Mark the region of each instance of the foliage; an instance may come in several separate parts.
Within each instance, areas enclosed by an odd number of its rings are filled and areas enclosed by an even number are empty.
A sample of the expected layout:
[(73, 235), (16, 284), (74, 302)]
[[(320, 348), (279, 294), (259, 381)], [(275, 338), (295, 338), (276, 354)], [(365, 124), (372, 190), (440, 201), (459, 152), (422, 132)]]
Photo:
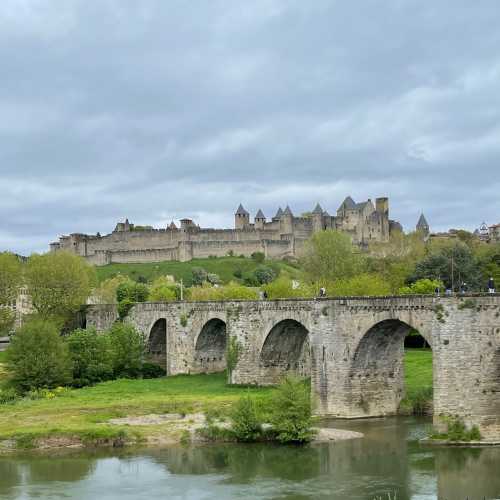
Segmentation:
[(257, 441), (261, 434), (261, 424), (258, 417), (255, 403), (253, 398), (247, 394), (239, 399), (233, 406), (231, 414), (232, 428), (234, 435), (238, 441), (247, 442)]
[(149, 290), (146, 284), (128, 281), (121, 284), (117, 287), (116, 294), (118, 305), (118, 312), (120, 319), (124, 319), (128, 314), (135, 303), (147, 301), (149, 294)]
[(271, 422), (275, 433), (278, 440), (283, 443), (302, 443), (310, 441), (313, 434), (311, 430), (312, 420), (310, 388), (305, 381), (292, 376), (287, 376), (279, 386), (272, 401), (271, 410)]
[(189, 294), (189, 300), (194, 301), (211, 301), (234, 300), (255, 300), (259, 297), (256, 290), (231, 282), (228, 284), (223, 286), (213, 287), (209, 285), (199, 286), (191, 288)]
[(483, 282), (485, 286), (491, 276), (500, 288), (500, 244), (495, 244), (491, 243), (487, 245), (482, 245), (477, 248), (475, 252), (479, 268), (480, 268)]
[(228, 383), (231, 383), (232, 379), (232, 374), (238, 363), (241, 350), (242, 347), (235, 336), (231, 336), (227, 342), (226, 351), (226, 359), (227, 371)]
[(116, 322), (109, 331), (112, 354), (113, 373), (115, 377), (124, 377), (133, 378), (141, 375), (145, 346), (143, 336), (131, 325), (119, 322)]
[(199, 286), (203, 285), (203, 283), (207, 281), (208, 275), (207, 271), (204, 269), (200, 267), (193, 267), (192, 270), (192, 282), (193, 286)]
[(466, 442), (471, 441), (480, 441), (482, 437), (478, 427), (475, 425), (468, 429), (461, 418), (455, 417), (443, 417), (447, 427), (446, 433), (436, 433), (431, 436), (433, 439), (437, 439), (453, 441), (462, 441)]
[(40, 255), (34, 254), (28, 260), (25, 271), (26, 284), (28, 292), (31, 297), (34, 308), (41, 317), (59, 321), (63, 323), (79, 310), (81, 305), (85, 304), (96, 281), (95, 270), (81, 257), (65, 251), (58, 251)]
[(429, 255), (417, 263), (414, 274), (410, 281), (416, 281), (420, 279), (426, 279), (441, 280), (447, 288), (458, 288), (462, 282), (466, 282), (468, 286), (469, 290), (480, 290), (482, 283), (481, 271), (478, 263), (471, 250), (464, 243), (455, 243), (452, 245), (447, 245), (441, 244), (435, 252), (431, 246)]
[(326, 287), (327, 294), (333, 296), (380, 296), (389, 295), (391, 292), (391, 286), (378, 275), (364, 273), (345, 279), (337, 280), (332, 284), (328, 284)]
[(310, 298), (316, 296), (316, 291), (313, 286), (300, 281), (298, 288), (293, 288), (292, 280), (284, 276), (264, 286), (263, 288), (266, 292), (269, 299), (290, 298)]
[(133, 281), (127, 276), (121, 274), (117, 274), (117, 275), (107, 279), (100, 284), (93, 292), (93, 297), (97, 303), (104, 304), (117, 304), (117, 290), (119, 286), (126, 283), (133, 284)]
[(15, 315), (8, 309), (3, 306), (7, 306), (15, 301), (22, 281), (22, 267), (19, 258), (13, 254), (8, 252), (0, 253), (0, 335), (10, 331), (14, 323)]
[(12, 387), (3, 387), (5, 388), (0, 387), (0, 405), (3, 404), (7, 404), (15, 402), (19, 397), (19, 395), (16, 389)]
[(259, 285), (267, 284), (275, 280), (277, 275), (274, 269), (270, 267), (261, 265), (254, 272), (255, 277)]
[(351, 277), (362, 271), (363, 267), (363, 260), (360, 254), (353, 245), (349, 236), (338, 231), (330, 230), (315, 233), (306, 243), (304, 255), (302, 262), (303, 267), (310, 280), (317, 283), (332, 282), (338, 279), (346, 279)]
[(221, 282), (221, 280), (219, 276), (215, 273), (208, 273), (207, 276), (207, 280), (209, 283), (214, 285), (222, 283)]
[(73, 385), (77, 387), (82, 387), (113, 378), (113, 356), (110, 339), (108, 334), (98, 334), (94, 328), (74, 330), (66, 339), (73, 365)]
[(34, 318), (24, 324), (13, 336), (8, 352), (7, 361), (7, 366), (11, 376), (11, 380), (14, 385), (23, 391), (40, 388), (50, 388), (71, 383), (72, 363), (68, 348), (60, 334), (56, 325), (49, 321), (38, 318)]
[(155, 280), (152, 284), (150, 288), (149, 295), (149, 300), (155, 302), (168, 302), (172, 301), (177, 300), (178, 296), (176, 291), (178, 287), (177, 285), (163, 276), (161, 276)]
[(158, 365), (153, 363), (149, 363), (145, 362), (147, 363), (143, 363), (141, 371), (142, 377), (145, 379), (152, 379), (162, 377), (166, 375), (166, 371)]
[(252, 260), (257, 263), (260, 264), (262, 264), (265, 260), (265, 254), (262, 252), (253, 252), (251, 255)]
[(424, 279), (420, 279), (408, 286), (403, 287), (399, 289), (399, 294), (403, 295), (418, 294), (424, 295), (429, 294), (434, 294), (437, 288), (438, 290), (443, 291), (444, 286), (443, 282), (439, 280)]

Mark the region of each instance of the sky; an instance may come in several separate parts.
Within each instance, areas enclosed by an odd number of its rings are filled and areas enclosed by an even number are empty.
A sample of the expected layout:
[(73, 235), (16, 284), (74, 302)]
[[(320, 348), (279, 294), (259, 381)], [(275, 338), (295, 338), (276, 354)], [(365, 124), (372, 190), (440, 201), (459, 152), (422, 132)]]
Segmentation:
[(483, 222), (500, 223), (500, 5), (498, 0), (360, 0), (356, 1), (252, 0), (156, 0), (1, 0), (0, 9), (0, 248), (24, 254), (45, 251), (60, 235), (75, 232), (108, 234), (120, 219), (164, 228), (170, 221), (189, 216), (203, 227), (231, 227), (240, 201), (253, 216), (260, 207), (268, 217), (289, 203), (295, 215), (312, 210), (317, 201), (332, 215), (348, 194), (358, 201), (387, 195), (390, 200), (390, 217), (413, 229), (422, 210), (434, 232), (458, 227), (473, 230)]

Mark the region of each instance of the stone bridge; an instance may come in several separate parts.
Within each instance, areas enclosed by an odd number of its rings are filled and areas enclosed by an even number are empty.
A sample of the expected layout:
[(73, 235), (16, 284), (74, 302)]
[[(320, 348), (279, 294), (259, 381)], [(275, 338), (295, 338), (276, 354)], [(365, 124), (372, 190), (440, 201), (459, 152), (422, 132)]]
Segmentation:
[[(404, 392), (404, 338), (411, 329), (416, 329), (428, 342), (433, 349), (434, 421), (437, 426), (442, 422), (442, 416), (459, 416), (469, 425), (477, 424), (486, 439), (500, 439), (500, 295), (450, 297), (415, 296), (342, 298), (309, 300), (303, 299), (260, 301), (142, 303), (133, 307), (127, 319), (145, 334), (152, 358), (164, 367), (168, 374), (218, 372), (225, 368), (225, 350), (228, 338), (235, 337), (242, 348), (231, 382), (237, 384), (274, 384), (288, 371), (310, 377), (315, 414), (349, 418), (382, 416), (396, 413)], [(116, 308), (112, 306), (89, 306), (86, 325), (104, 329), (116, 319)]]

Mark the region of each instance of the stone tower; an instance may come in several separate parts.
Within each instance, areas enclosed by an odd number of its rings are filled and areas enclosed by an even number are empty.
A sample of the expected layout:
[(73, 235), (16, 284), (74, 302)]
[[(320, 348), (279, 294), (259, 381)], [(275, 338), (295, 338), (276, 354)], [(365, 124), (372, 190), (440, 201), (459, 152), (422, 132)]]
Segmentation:
[(289, 234), (293, 233), (293, 214), (289, 206), (287, 204), (287, 206), (281, 217), (280, 222), (280, 226), (281, 234)]
[(423, 213), (422, 212), (416, 226), (416, 231), (422, 233), (425, 239), (429, 236), (430, 232), (429, 224), (428, 223)]
[(322, 230), (323, 228), (323, 214), (324, 212), (322, 208), (318, 202), (312, 213), (313, 232), (318, 232)]
[(235, 229), (243, 229), (249, 225), (249, 212), (245, 210), (241, 203), (240, 204), (235, 214)]
[(266, 221), (266, 218), (261, 209), (259, 209), (255, 217), (255, 228), (258, 229), (263, 229)]

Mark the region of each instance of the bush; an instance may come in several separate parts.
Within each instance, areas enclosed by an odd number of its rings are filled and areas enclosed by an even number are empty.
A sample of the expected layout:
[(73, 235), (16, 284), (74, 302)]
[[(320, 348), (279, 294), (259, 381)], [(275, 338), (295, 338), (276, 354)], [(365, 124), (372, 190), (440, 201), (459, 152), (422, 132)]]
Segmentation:
[(40, 388), (51, 388), (70, 383), (72, 379), (72, 363), (67, 345), (64, 341), (54, 323), (40, 319), (32, 319), (22, 326), (11, 339), (11, 344), (7, 353), (7, 368), (12, 375), (11, 380), (14, 385), (23, 391)]
[(265, 266), (260, 266), (254, 271), (254, 275), (259, 285), (266, 284), (271, 282), (277, 277), (277, 273), (271, 267)]
[(177, 285), (163, 276), (161, 276), (152, 283), (149, 296), (149, 300), (155, 302), (169, 302), (178, 299), (176, 291)]
[(233, 405), (233, 409), (231, 414), (232, 424), (232, 430), (236, 439), (239, 441), (246, 442), (256, 441), (261, 435), (261, 425), (258, 418), (254, 400), (248, 395), (243, 397), (242, 397)]
[(73, 364), (73, 385), (76, 387), (82, 387), (113, 378), (113, 357), (111, 347), (110, 339), (108, 334), (98, 334), (95, 329), (89, 329), (85, 330), (79, 329), (73, 331), (66, 339)]
[(109, 331), (112, 354), (113, 373), (116, 378), (122, 377), (127, 378), (138, 378), (141, 374), (145, 345), (143, 337), (132, 325), (116, 322)]
[(192, 270), (192, 284), (195, 286), (200, 286), (205, 282), (207, 281), (208, 274), (206, 270), (202, 268), (198, 267), (193, 267)]
[(439, 280), (424, 279), (420, 279), (408, 286), (403, 287), (399, 289), (399, 294), (403, 295), (414, 294), (434, 294), (437, 287), (442, 291), (444, 288), (444, 284)]
[(0, 404), (7, 404), (15, 402), (19, 397), (19, 396), (15, 388), (10, 387), (6, 388), (0, 388)]
[(260, 264), (264, 262), (265, 260), (265, 254), (262, 252), (253, 252), (251, 255), (252, 260)]
[(337, 280), (326, 287), (328, 296), (380, 296), (389, 295), (391, 291), (390, 285), (383, 278), (376, 274), (361, 274), (350, 278)]
[(293, 376), (287, 376), (279, 386), (273, 399), (271, 407), (271, 422), (278, 441), (285, 443), (302, 443), (310, 441), (313, 435), (311, 428), (312, 419), (310, 390), (305, 381)]
[(145, 379), (149, 379), (158, 378), (162, 377), (166, 375), (166, 371), (158, 365), (151, 363), (146, 363), (143, 363), (141, 373), (142, 371), (142, 377)]
[(220, 278), (217, 274), (213, 273), (209, 273), (207, 276), (207, 281), (212, 284), (215, 285), (215, 284), (219, 284), (221, 283), (221, 279)]
[(122, 320), (126, 317), (133, 306), (134, 306), (135, 302), (128, 298), (125, 298), (125, 299), (118, 302), (118, 308), (117, 306), (119, 318)]
[(149, 293), (148, 287), (143, 283), (138, 283), (131, 281), (126, 282), (122, 283), (118, 286), (116, 291), (117, 301), (120, 302), (128, 299), (133, 302), (144, 302), (147, 300)]
[(309, 298), (314, 297), (315, 291), (313, 287), (307, 284), (301, 282), (297, 288), (293, 288), (292, 284), (292, 280), (284, 277), (281, 277), (276, 280), (264, 286), (264, 287), (269, 299), (288, 298)]

